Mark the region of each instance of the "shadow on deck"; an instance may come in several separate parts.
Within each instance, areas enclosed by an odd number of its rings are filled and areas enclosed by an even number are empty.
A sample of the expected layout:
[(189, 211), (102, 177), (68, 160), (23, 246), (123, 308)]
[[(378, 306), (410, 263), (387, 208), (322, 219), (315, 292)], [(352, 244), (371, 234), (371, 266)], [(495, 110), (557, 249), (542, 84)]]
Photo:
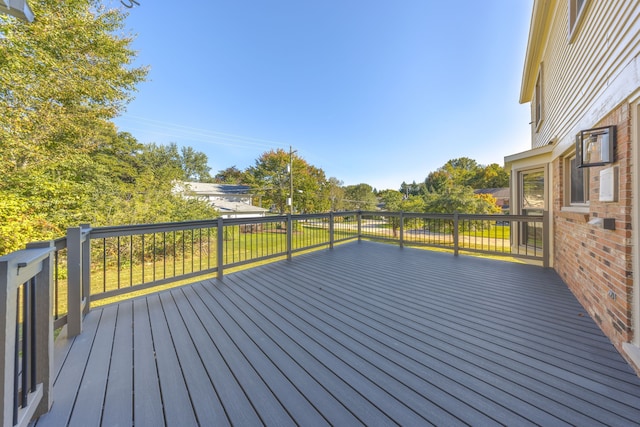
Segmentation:
[(84, 323), (84, 332), (69, 343), (59, 339), (56, 357), (57, 370), (52, 411), (39, 419), (37, 426), (64, 425), (279, 425), (458, 425), (530, 425), (631, 425), (640, 421), (640, 381), (552, 269), (439, 253), (361, 241), (228, 275), (221, 281), (206, 281), (90, 311)]

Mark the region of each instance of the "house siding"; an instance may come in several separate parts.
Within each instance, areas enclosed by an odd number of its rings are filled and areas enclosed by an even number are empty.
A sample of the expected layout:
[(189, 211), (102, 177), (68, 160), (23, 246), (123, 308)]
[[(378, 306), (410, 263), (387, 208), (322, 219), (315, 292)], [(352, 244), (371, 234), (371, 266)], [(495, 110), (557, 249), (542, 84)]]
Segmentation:
[[(594, 111), (594, 106), (606, 104), (602, 97), (615, 98), (607, 102), (620, 103), (619, 94), (611, 92), (611, 85), (631, 64), (635, 65), (640, 45), (640, 2), (623, 0), (605, 1), (588, 1), (583, 18), (570, 43), (569, 37), (567, 1), (558, 0), (552, 2), (548, 36), (542, 42), (540, 62), (531, 66), (539, 67), (542, 63), (543, 75), (542, 123), (537, 127), (532, 125), (532, 148), (540, 147), (552, 142), (559, 142), (562, 150), (569, 148), (577, 131), (588, 127), (587, 123), (594, 120), (594, 113), (602, 117), (608, 111)], [(630, 80), (629, 85), (636, 84)]]
[[(554, 248), (554, 267), (586, 309), (618, 348), (633, 338), (632, 310), (633, 288), (631, 229), (632, 194), (631, 189), (631, 158), (632, 150), (630, 110), (628, 104), (623, 104), (592, 127), (615, 125), (617, 129), (616, 163), (612, 164), (619, 169), (618, 202), (599, 202), (599, 173), (604, 167), (590, 168), (590, 199), (588, 213), (571, 211), (564, 207), (564, 160), (561, 156), (553, 161), (553, 172), (555, 185), (553, 193), (555, 242)], [(607, 230), (587, 222), (595, 218), (615, 218), (615, 230)], [(615, 294), (614, 299), (609, 291)]]

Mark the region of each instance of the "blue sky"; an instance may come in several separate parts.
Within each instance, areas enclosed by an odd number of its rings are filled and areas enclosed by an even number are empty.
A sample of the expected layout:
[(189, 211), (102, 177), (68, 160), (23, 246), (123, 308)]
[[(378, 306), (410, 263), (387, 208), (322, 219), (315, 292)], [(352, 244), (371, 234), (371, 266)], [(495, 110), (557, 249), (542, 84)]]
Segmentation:
[(252, 165), (264, 151), (292, 146), (299, 156), (347, 185), (367, 183), (378, 189), (399, 189), (401, 182), (419, 182), (451, 158), (470, 157), (482, 164), (503, 163), (504, 156), (530, 148), (530, 106), (518, 104), (519, 91), (533, 0), (442, 1), (438, 0), (195, 0), (191, 1), (139, 0), (140, 6), (128, 10), (115, 0), (104, 3), (130, 11), (126, 23), (129, 31), (137, 35), (134, 46), (138, 53), (138, 63), (151, 66), (148, 81), (142, 84), (125, 114), (115, 120), (120, 130), (131, 132), (140, 142), (189, 146), (206, 154), (213, 174), (232, 165), (242, 169)]

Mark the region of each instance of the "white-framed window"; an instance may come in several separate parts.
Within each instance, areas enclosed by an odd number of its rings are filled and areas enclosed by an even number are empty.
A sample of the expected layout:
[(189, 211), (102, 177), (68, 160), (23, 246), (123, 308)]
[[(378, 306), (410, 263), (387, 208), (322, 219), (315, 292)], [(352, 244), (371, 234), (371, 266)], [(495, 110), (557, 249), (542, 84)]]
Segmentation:
[(576, 34), (582, 19), (585, 7), (589, 0), (568, 0), (568, 14), (569, 20), (568, 24), (569, 30), (569, 39), (571, 43)]
[(566, 171), (565, 176), (565, 206), (583, 207), (589, 204), (589, 168), (578, 168), (577, 158), (575, 153), (574, 153), (566, 158), (565, 159), (565, 167)]
[(543, 66), (544, 65), (540, 64), (538, 75), (536, 80), (533, 100), (532, 105), (532, 121), (537, 132), (538, 131), (542, 122), (543, 118), (544, 111), (543, 106)]

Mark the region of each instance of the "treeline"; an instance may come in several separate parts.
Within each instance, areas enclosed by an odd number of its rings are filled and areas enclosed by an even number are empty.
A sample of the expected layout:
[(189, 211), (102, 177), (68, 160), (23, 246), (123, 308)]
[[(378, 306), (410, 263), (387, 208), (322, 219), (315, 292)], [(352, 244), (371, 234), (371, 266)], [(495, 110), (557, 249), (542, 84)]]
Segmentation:
[(251, 186), (258, 202), (264, 207), (271, 207), (279, 213), (287, 212), (287, 199), (291, 191), (288, 165), (292, 162), (293, 194), (294, 212), (317, 212), (345, 210), (373, 210), (380, 206), (388, 210), (398, 211), (450, 213), (456, 211), (468, 213), (491, 213), (500, 212), (495, 199), (491, 195), (475, 194), (476, 189), (508, 187), (509, 177), (502, 167), (496, 164), (485, 166), (479, 164), (474, 160), (465, 157), (451, 160), (437, 170), (428, 174), (423, 182), (410, 184), (402, 183), (399, 190), (388, 190), (378, 191), (365, 183), (346, 186), (335, 177), (326, 178), (323, 170), (307, 163), (304, 159), (280, 149), (263, 153), (256, 161), (254, 166), (241, 170), (234, 166), (220, 171), (212, 178), (216, 183), (243, 184)]

